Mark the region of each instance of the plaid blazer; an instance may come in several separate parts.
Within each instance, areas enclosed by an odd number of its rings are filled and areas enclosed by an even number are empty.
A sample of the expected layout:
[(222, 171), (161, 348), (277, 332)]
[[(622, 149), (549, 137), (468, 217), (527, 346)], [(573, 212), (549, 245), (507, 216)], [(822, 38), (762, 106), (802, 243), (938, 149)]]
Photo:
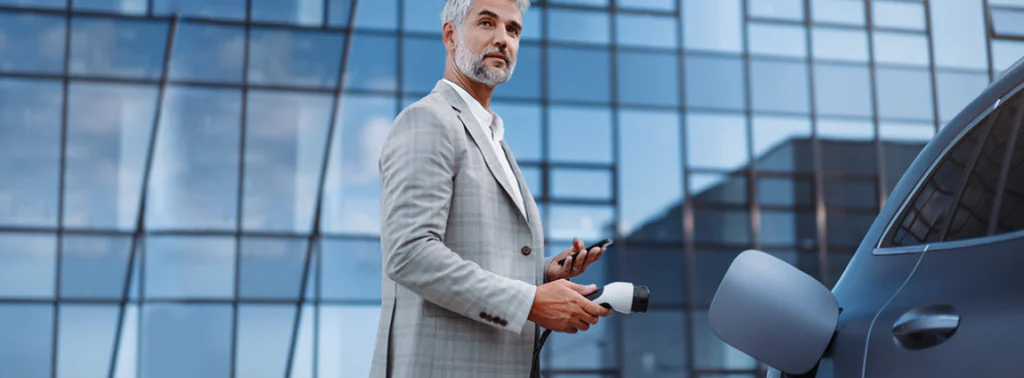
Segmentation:
[[(519, 183), (508, 182), (493, 149), (486, 145), (486, 135), (462, 98), (447, 84), (439, 80), (433, 91), (401, 112), (395, 120), (380, 154), (382, 270), (382, 304), (370, 376), (374, 378), (447, 377), (529, 377), (538, 326), (527, 320), (537, 285), (545, 283), (544, 269), (552, 259), (544, 257), (544, 238), (538, 208), (505, 141), (500, 142)], [(510, 185), (519, 185), (526, 211), (525, 216), (516, 205)]]

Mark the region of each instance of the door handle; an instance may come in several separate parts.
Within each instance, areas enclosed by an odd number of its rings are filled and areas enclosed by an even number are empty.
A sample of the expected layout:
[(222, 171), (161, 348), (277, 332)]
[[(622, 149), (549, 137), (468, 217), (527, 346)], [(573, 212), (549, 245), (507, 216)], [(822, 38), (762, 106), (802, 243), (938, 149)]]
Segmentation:
[(914, 309), (906, 313), (895, 322), (893, 328), (893, 333), (897, 343), (907, 349), (923, 349), (943, 343), (955, 334), (960, 324), (960, 317), (950, 305), (932, 305)]

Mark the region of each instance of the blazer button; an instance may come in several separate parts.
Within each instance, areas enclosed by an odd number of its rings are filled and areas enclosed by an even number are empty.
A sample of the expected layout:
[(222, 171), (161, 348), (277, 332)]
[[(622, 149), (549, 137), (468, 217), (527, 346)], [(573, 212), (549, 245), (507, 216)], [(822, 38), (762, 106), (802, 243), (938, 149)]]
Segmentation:
[(521, 253), (525, 256), (529, 256), (532, 251), (530, 247), (528, 246), (523, 246), (521, 250)]
[(506, 326), (508, 325), (508, 321), (504, 319), (503, 318), (500, 322), (500, 323), (502, 326)]
[(485, 312), (482, 312), (479, 314), (480, 318), (487, 319), (488, 316), (487, 315)]

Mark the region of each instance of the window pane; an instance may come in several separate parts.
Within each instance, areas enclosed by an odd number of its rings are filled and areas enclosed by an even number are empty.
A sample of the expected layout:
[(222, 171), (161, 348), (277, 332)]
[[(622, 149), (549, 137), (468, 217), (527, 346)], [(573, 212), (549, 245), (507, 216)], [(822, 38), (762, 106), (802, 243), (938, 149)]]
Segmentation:
[(497, 87), (494, 93), (494, 98), (508, 98), (539, 99), (541, 96), (541, 87), (540, 83), (541, 73), (541, 60), (542, 56), (540, 46), (532, 44), (521, 44), (516, 56), (516, 65), (514, 73), (507, 82)]
[(243, 207), (243, 227), (248, 230), (295, 232), (309, 232), (312, 227), (327, 134), (332, 108), (333, 96), (326, 94), (308, 94), (289, 92), (252, 91), (248, 96), (245, 162), (245, 171)]
[(53, 306), (49, 304), (16, 304), (0, 303), (0, 340), (5, 340), (0, 345), (0, 376), (26, 378), (42, 378), (51, 377), (52, 346), (53, 336)]
[(446, 53), (445, 47), (439, 38), (433, 38), (427, 39), (406, 37), (401, 41), (404, 57), (417, 57), (413, 59), (403, 59), (402, 66), (402, 89), (407, 92), (411, 92), (420, 95), (425, 95), (435, 87), (445, 69)]
[(880, 117), (889, 117), (901, 119), (909, 119), (932, 120), (933, 116), (931, 79), (929, 72), (925, 70), (898, 68), (879, 68), (876, 72), (876, 81), (878, 100), (878, 112)]
[(314, 378), (313, 371), (314, 341), (314, 307), (310, 305), (304, 305), (300, 312), (300, 317), (298, 333), (296, 337), (292, 369), (290, 373), (292, 378)]
[(841, 213), (829, 208), (826, 220), (827, 225), (826, 232), (828, 236), (828, 242), (830, 246), (837, 246), (851, 248), (855, 248), (860, 244), (870, 228), (876, 217), (874, 213), (861, 214), (851, 213)]
[[(1021, 230), (1024, 226), (1024, 178), (1024, 134), (1024, 126), (1017, 131), (1011, 159), (1005, 164), (1009, 164), (1005, 186), (999, 206), (997, 217), (996, 233), (1001, 234)], [(1002, 108), (1020, 111), (1021, 103), (1008, 102), (1001, 105)], [(1000, 118), (1004, 118), (1009, 110), (1000, 113)], [(1001, 122), (999, 128), (1006, 128), (1005, 123)], [(1005, 132), (999, 131), (999, 137), (1003, 137)], [(1020, 122), (1020, 118), (1016, 118), (1015, 122)]]
[(877, 31), (872, 33), (874, 48), (875, 60), (880, 63), (904, 64), (909, 65), (928, 65), (929, 61), (928, 46), (927, 36), (921, 34), (913, 34), (889, 32), (879, 32)]
[(959, 202), (954, 210), (945, 240), (961, 240), (988, 235), (989, 222), (999, 184), (999, 178), (1007, 146), (1014, 131), (1014, 124), (1020, 121), (1019, 95), (1002, 105), (995, 117), (995, 121), (987, 136), (960, 195)]
[(71, 23), (70, 72), (76, 74), (154, 79), (159, 79), (162, 73), (169, 28), (169, 23), (143, 20), (73, 17)]
[(612, 176), (610, 171), (606, 170), (598, 170), (566, 169), (552, 168), (550, 172), (552, 183), (552, 196), (556, 198), (600, 200), (612, 201)]
[(682, 241), (682, 217), (672, 217), (673, 209), (679, 208), (683, 198), (682, 140), (679, 116), (674, 112), (645, 112), (624, 110), (619, 113), (620, 123), (617, 136), (620, 144), (618, 160), (618, 189), (620, 205), (620, 233), (628, 234), (630, 239), (647, 240)]
[(796, 57), (802, 57), (806, 56), (806, 29), (800, 26), (760, 23), (752, 22), (748, 26), (748, 36), (751, 54)]
[(640, 46), (658, 48), (674, 48), (678, 46), (676, 38), (678, 36), (675, 17), (669, 17), (650, 15), (618, 14), (616, 18), (616, 44), (623, 45)]
[[(550, 81), (548, 85), (548, 94), (551, 99), (557, 101), (583, 101), (607, 103), (610, 99), (610, 85), (608, 80), (596, 80), (596, 78), (607, 78), (611, 76), (610, 63), (610, 52), (606, 50), (598, 50), (578, 48), (556, 47), (550, 47), (548, 55), (548, 73)], [(580, 62), (586, 62), (586, 64), (577, 64)]]
[(379, 300), (381, 296), (381, 286), (382, 248), (379, 240), (359, 240), (326, 239), (322, 241), (322, 272), (320, 287), (322, 300)]
[[(407, 31), (438, 34), (442, 33), (443, 25), (439, 17), (424, 17), (424, 15), (437, 16), (441, 13), (446, 0), (422, 0), (418, 1), (412, 0), (401, 0), (403, 24), (402, 28)], [(534, 25), (526, 26), (524, 18), (524, 29), (534, 27)], [(542, 10), (538, 11), (529, 13), (541, 13)], [(530, 9), (536, 10), (535, 7)]]
[(610, 0), (550, 0), (551, 3), (560, 4), (566, 4), (583, 5), (592, 6), (607, 7)]
[(655, 105), (676, 107), (679, 103), (678, 75), (679, 69), (677, 53), (666, 54), (660, 53), (634, 52), (621, 51), (617, 54), (618, 60), (618, 73), (617, 77), (618, 85), (618, 101), (625, 105)]
[(986, 48), (986, 28), (984, 20), (984, 9), (981, 1), (937, 1), (931, 2), (929, 7), (932, 29), (935, 61), (936, 65), (943, 67), (949, 67), (982, 69), (986, 68), (987, 59)]
[(657, 306), (683, 306), (686, 295), (686, 276), (685, 257), (682, 248), (645, 247), (637, 246), (629, 246), (627, 250), (614, 245), (607, 250), (604, 255), (611, 256), (626, 253), (629, 257), (624, 259), (623, 276), (617, 280), (628, 282), (641, 282), (653, 292), (658, 293), (657, 297), (650, 297), (651, 303)]
[(540, 167), (524, 166), (520, 166), (521, 173), (524, 181), (526, 181), (528, 188), (535, 199), (541, 198), (543, 194), (543, 179), (541, 169)]
[(867, 35), (864, 30), (854, 30), (825, 27), (815, 27), (812, 32), (812, 42), (813, 54), (815, 58), (845, 61), (864, 62), (868, 62), (868, 54)]
[(841, 206), (861, 208), (868, 210), (874, 210), (878, 204), (877, 193), (875, 186), (875, 180), (871, 179), (839, 178), (835, 177), (825, 177), (823, 185), (825, 204), (831, 206)]
[(66, 7), (67, 1), (65, 0), (0, 0), (0, 5), (9, 5), (26, 7), (37, 8), (60, 8), (62, 9)]
[[(587, 331), (570, 334), (553, 332), (547, 341), (543, 350), (547, 356), (543, 361), (550, 361), (550, 363), (542, 363), (545, 369), (587, 370), (592, 369), (611, 369), (617, 366), (616, 351), (616, 334), (614, 324), (610, 318), (600, 318), (597, 324), (591, 326)], [(592, 282), (594, 281), (577, 279), (581, 282)], [(592, 265), (588, 270), (593, 269)]]
[(761, 243), (766, 245), (781, 246), (810, 249), (817, 246), (816, 218), (814, 212), (800, 211), (776, 211), (766, 210), (761, 213), (760, 226)]
[[(745, 245), (750, 243), (750, 213), (746, 210), (713, 210), (697, 209), (695, 213), (695, 242), (700, 243), (706, 243), (720, 245)], [(701, 195), (694, 192), (694, 196)]]
[(911, 2), (899, 1), (875, 1), (871, 4), (872, 8), (872, 19), (875, 27), (894, 28), (917, 30), (924, 31), (926, 27), (925, 19), (924, 4)]
[(696, 168), (706, 168), (724, 170), (732, 170), (745, 167), (748, 163), (746, 118), (740, 114), (725, 114), (688, 112), (686, 116), (686, 137), (687, 145), (686, 152), (689, 165)]
[(336, 88), (345, 39), (342, 33), (307, 30), (291, 30), (261, 29), (251, 31), (249, 78), (249, 82), (253, 84), (305, 86), (324, 88)]
[[(242, 237), (241, 242), (241, 250), (239, 272), (239, 295), (241, 299), (282, 299), (297, 300), (299, 296), (302, 278), (307, 261), (307, 244), (305, 238), (280, 239), (257, 237)], [(309, 257), (310, 268), (314, 267), (314, 257), (310, 252)]]
[[(128, 279), (127, 270), (131, 252), (132, 240), (127, 236), (81, 235), (65, 235), (62, 245), (61, 270), (61, 298), (118, 299), (123, 297), (126, 281)], [(141, 259), (137, 255), (134, 263), (137, 267), (140, 263)]]
[(146, 13), (148, 0), (74, 0), (72, 6), (74, 10), (88, 11), (92, 11), (127, 14), (132, 15), (143, 15)]
[(62, 73), (64, 64), (65, 32), (65, 17), (38, 14), (6, 13), (0, 12), (0, 56), (5, 57), (0, 64), (0, 71), (23, 72)]
[(698, 369), (719, 370), (751, 370), (757, 367), (757, 361), (748, 355), (730, 346), (721, 340), (712, 330), (710, 326), (710, 319), (708, 313), (704, 311), (693, 312), (693, 345), (695, 349), (694, 354), (694, 368)]
[(741, 205), (748, 202), (747, 183), (746, 171), (733, 174), (691, 173), (687, 181), (689, 192), (697, 194), (693, 199), (694, 203), (711, 204), (726, 204)]
[(516, 159), (520, 164), (524, 161), (542, 161), (541, 129), (542, 117), (540, 104), (527, 104), (515, 102), (508, 102), (492, 101), (490, 109), (500, 116), (505, 126), (504, 138), (509, 148)]
[(807, 64), (790, 62), (753, 60), (751, 68), (753, 98), (752, 106), (755, 111), (771, 111), (805, 113), (809, 113), (809, 96)]
[(617, 6), (621, 9), (625, 8), (634, 9), (656, 10), (667, 11), (674, 11), (676, 2), (673, 0), (615, 0)]
[(685, 59), (685, 73), (686, 105), (690, 107), (713, 108), (735, 110), (744, 110), (746, 98), (745, 79), (746, 74), (742, 59), (738, 57), (722, 57), (689, 55)]
[(759, 200), (762, 205), (773, 206), (789, 206), (812, 205), (814, 196), (812, 179), (801, 177), (760, 177), (758, 180), (758, 194)]
[(4, 178), (0, 183), (0, 224), (15, 226), (55, 227), (57, 223), (58, 189), (60, 154), (62, 90), (60, 81), (53, 81), (0, 78), (0, 177)]
[(743, 36), (742, 31), (743, 14), (740, 0), (720, 0), (716, 1), (696, 0), (681, 0), (683, 23), (683, 29), (684, 45), (686, 49), (737, 52), (743, 52)]
[(251, 5), (252, 9), (251, 17), (253, 21), (284, 23), (313, 26), (320, 26), (323, 22), (323, 0), (253, 0)]
[(609, 30), (610, 16), (608, 12), (583, 10), (549, 9), (547, 14), (549, 18), (549, 37), (550, 41), (598, 44), (608, 44), (610, 40), (610, 34)]
[(148, 85), (72, 82), (69, 87), (68, 112), (67, 150), (76, 152), (67, 154), (66, 168), (64, 226), (88, 228), (133, 230), (137, 224), (144, 170), (149, 148), (157, 102), (157, 87)]
[[(981, 142), (983, 127), (974, 127), (941, 161), (910, 200), (904, 213), (896, 223), (896, 228), (888, 244), (894, 247), (916, 245), (938, 241), (949, 218), (948, 210), (955, 194), (961, 185), (965, 167)], [(834, 223), (830, 221), (828, 229), (832, 230)], [(830, 237), (830, 243), (835, 243), (834, 237)], [(987, 119), (978, 124), (984, 126)]]
[(4, 246), (4, 253), (0, 254), (0, 298), (19, 298), (52, 299), (55, 293), (54, 278), (56, 263), (56, 239), (55, 235), (39, 234), (26, 234), (0, 233), (0, 245)]
[[(552, 106), (549, 111), (548, 159), (553, 162), (598, 163), (612, 163), (612, 126), (611, 111), (606, 108), (590, 107)], [(622, 123), (619, 128), (634, 129), (636, 125)]]
[[(614, 236), (614, 215), (612, 206), (588, 206), (553, 204), (549, 208), (550, 214), (548, 221), (548, 237), (552, 239), (571, 240), (575, 237), (585, 240), (599, 240)], [(560, 251), (565, 248), (556, 248)]]
[(344, 95), (341, 99), (340, 112), (334, 132), (323, 196), (322, 226), (325, 232), (379, 234), (380, 193), (378, 165), (379, 155), (395, 115), (395, 99), (390, 96), (376, 96)]
[(165, 378), (184, 377), (209, 378), (230, 376), (231, 366), (232, 326), (232, 306), (228, 304), (148, 304), (142, 308), (142, 338), (140, 351), (142, 376), (150, 378)]
[(976, 73), (948, 72), (939, 70), (937, 74), (938, 101), (940, 121), (944, 124), (953, 118), (959, 113), (985, 89), (990, 84), (986, 73)]
[(147, 225), (151, 228), (215, 229), (230, 230), (236, 229), (240, 135), (241, 97), (238, 90), (216, 89), (189, 87), (170, 87), (167, 91), (166, 100), (160, 119), (147, 200)]
[(245, 0), (151, 0), (153, 5), (153, 13), (156, 15), (170, 15), (176, 13), (186, 17), (192, 16), (238, 20), (244, 20), (246, 16), (246, 4)]
[(751, 0), (748, 4), (748, 13), (750, 17), (782, 20), (801, 21), (804, 19), (804, 4), (802, 0)]
[[(826, 172), (832, 172), (840, 174), (877, 174), (877, 154), (875, 144), (869, 141), (852, 141), (836, 139), (821, 139), (821, 151), (822, 169)], [(895, 157), (885, 156), (887, 163)], [(903, 171), (899, 171), (898, 176), (902, 175)]]
[(697, 250), (694, 255), (695, 267), (694, 274), (690, 279), (694, 289), (694, 304), (698, 306), (709, 306), (713, 299), (729, 267), (733, 261), (738, 255), (740, 251), (729, 250)]
[[(355, 23), (355, 28), (361, 28), (384, 29), (393, 30), (397, 28), (397, 6), (398, 0), (373, 0), (360, 3), (357, 1)], [(346, 0), (340, 1), (336, 0), (332, 0), (332, 5), (340, 2), (345, 4), (341, 6), (348, 6), (348, 2), (353, 0)], [(440, 12), (435, 13), (439, 16)], [(339, 20), (343, 22), (347, 20)]]
[(992, 40), (992, 65), (996, 75), (1000, 74), (1024, 57), (1024, 42), (1007, 40)]
[(233, 237), (150, 236), (147, 240), (145, 247), (145, 298), (170, 299), (191, 299), (195, 298), (228, 299), (234, 298), (235, 266), (235, 241)]
[(352, 8), (352, 0), (325, 0), (328, 4), (328, 26), (339, 27), (347, 26), (349, 21), (351, 8)]
[(87, 377), (99, 377), (108, 376), (120, 309), (115, 305), (92, 305), (62, 304), (59, 313), (57, 356), (56, 366), (58, 378)]
[(869, 119), (857, 120), (841, 119), (822, 117), (818, 119), (817, 128), (819, 138), (824, 139), (857, 141), (861, 142), (873, 140), (875, 134), (874, 125)]
[(622, 348), (624, 361), (622, 361), (623, 377), (673, 377), (686, 376), (684, 372), (688, 372), (686, 344), (687, 331), (685, 313), (681, 311), (668, 311), (652, 310), (640, 317), (630, 316), (621, 317), (623, 341)]
[(349, 376), (356, 377), (369, 376), (374, 350), (366, 346), (371, 345), (375, 342), (377, 334), (380, 310), (378, 306), (320, 306), (319, 325), (318, 352), (321, 357), (318, 360), (318, 374), (322, 377), (344, 377)]
[(292, 340), (293, 326), (296, 315), (296, 305), (272, 305), (244, 304), (239, 306), (238, 311), (237, 338), (236, 375), (240, 377), (263, 378), (279, 378), (285, 375)]
[(759, 170), (791, 172), (812, 172), (811, 155), (806, 147), (809, 143), (812, 131), (810, 120), (805, 118), (766, 116), (754, 116), (753, 121), (754, 153)]
[(812, 15), (814, 22), (840, 24), (844, 25), (861, 26), (865, 25), (865, 9), (863, 0), (812, 0), (811, 7)]
[(236, 26), (227, 26), (188, 22), (182, 22), (178, 29), (171, 60), (169, 78), (173, 80), (182, 80), (208, 82), (235, 83), (240, 83), (243, 77), (244, 49), (245, 38), (244, 28)]
[(868, 66), (857, 66), (820, 63), (815, 63), (814, 68), (815, 98), (816, 112), (821, 115), (852, 116), (863, 116), (867, 117), (872, 116), (871, 90), (869, 70)]

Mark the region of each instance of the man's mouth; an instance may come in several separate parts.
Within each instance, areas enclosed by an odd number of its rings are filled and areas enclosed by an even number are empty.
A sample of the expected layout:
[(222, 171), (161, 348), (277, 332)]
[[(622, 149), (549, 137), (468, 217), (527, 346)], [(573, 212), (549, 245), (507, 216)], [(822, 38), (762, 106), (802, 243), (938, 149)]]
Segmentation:
[(495, 58), (500, 59), (505, 62), (508, 63), (508, 59), (507, 58), (504, 54), (496, 53), (491, 53), (486, 55), (485, 54), (485, 58)]

